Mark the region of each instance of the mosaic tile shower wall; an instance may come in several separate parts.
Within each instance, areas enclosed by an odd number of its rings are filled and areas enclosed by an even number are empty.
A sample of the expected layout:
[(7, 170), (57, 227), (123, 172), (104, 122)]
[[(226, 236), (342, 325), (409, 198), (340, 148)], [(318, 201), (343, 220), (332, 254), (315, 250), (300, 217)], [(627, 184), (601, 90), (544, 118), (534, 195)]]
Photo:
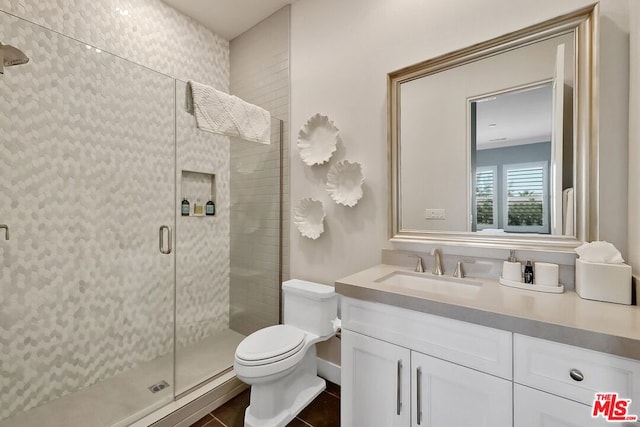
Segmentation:
[(179, 157), (177, 165), (215, 170), (218, 186), (219, 215), (210, 224), (212, 233), (201, 238), (178, 222), (177, 245), (198, 252), (198, 257), (177, 257), (179, 271), (187, 272), (182, 301), (208, 310), (204, 315), (196, 309), (179, 315), (181, 343), (192, 342), (228, 325), (228, 219), (221, 209), (228, 204), (228, 172), (222, 163), (228, 156), (228, 140), (198, 136), (191, 142), (193, 123), (179, 118), (174, 130), (176, 104), (182, 106), (183, 88), (176, 95), (175, 80), (163, 74), (192, 78), (228, 91), (228, 42), (155, 0), (117, 2), (129, 10), (128, 21), (115, 12), (115, 2), (70, 1), (60, 10), (56, 1), (0, 1), (0, 8), (82, 41), (77, 41), (0, 12), (0, 41), (18, 46), (32, 59), (28, 65), (10, 68), (0, 79), (0, 93), (4, 101), (0, 108), (0, 220), (11, 227), (11, 241), (0, 241), (0, 420), (79, 389), (173, 351), (174, 258), (158, 252), (158, 226), (175, 224), (175, 184), (176, 162), (175, 131), (184, 148), (203, 150)]
[(229, 84), (229, 42), (159, 0), (0, 0), (0, 10), (14, 15), (144, 66), (184, 81), (192, 79), (227, 92)]

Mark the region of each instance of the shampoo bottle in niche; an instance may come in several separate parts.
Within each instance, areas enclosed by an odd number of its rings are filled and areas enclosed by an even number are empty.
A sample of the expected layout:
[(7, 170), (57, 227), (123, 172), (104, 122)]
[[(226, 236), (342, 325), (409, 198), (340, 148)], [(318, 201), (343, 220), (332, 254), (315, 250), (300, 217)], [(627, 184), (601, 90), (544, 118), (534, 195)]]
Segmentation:
[(522, 266), (520, 262), (518, 262), (515, 256), (515, 251), (511, 249), (509, 259), (503, 262), (503, 266), (502, 277), (507, 280), (517, 282), (522, 282)]
[(195, 216), (200, 216), (204, 215), (204, 206), (202, 203), (200, 198), (198, 198), (197, 197), (196, 202), (194, 202), (193, 213)]
[(215, 205), (213, 201), (211, 200), (209, 200), (206, 204), (205, 209), (205, 213), (207, 216), (211, 216), (215, 215)]
[(534, 282), (534, 271), (533, 266), (530, 260), (529, 259), (526, 263), (524, 270), (524, 282), (528, 284), (533, 284)]
[(189, 216), (190, 214), (190, 202), (186, 199), (188, 198), (184, 197), (181, 203), (181, 215), (184, 216)]

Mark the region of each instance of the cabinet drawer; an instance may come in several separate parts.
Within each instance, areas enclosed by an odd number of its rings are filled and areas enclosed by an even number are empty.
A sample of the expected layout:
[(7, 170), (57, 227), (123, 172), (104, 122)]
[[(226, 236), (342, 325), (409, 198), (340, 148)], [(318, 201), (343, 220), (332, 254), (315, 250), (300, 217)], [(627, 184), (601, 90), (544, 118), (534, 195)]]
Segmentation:
[(512, 333), (505, 331), (392, 306), (344, 297), (342, 301), (342, 328), (354, 331), (455, 363), (508, 379), (512, 379)]
[(602, 418), (592, 418), (590, 406), (579, 403), (527, 387), (515, 383), (514, 388), (514, 427), (600, 427), (611, 425)]
[[(578, 401), (591, 406), (596, 392), (618, 392), (622, 398), (633, 398), (632, 409), (640, 413), (640, 362), (581, 348), (521, 335), (514, 333), (514, 382), (529, 386)], [(580, 382), (579, 375), (583, 378)]]

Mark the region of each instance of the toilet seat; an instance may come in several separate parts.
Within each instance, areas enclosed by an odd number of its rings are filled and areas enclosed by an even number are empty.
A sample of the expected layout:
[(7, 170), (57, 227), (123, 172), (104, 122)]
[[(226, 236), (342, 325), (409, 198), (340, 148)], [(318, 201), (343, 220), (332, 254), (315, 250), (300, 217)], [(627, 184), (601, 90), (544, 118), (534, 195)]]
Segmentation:
[(296, 354), (304, 347), (305, 341), (305, 333), (300, 329), (287, 325), (276, 325), (262, 329), (251, 334), (240, 343), (236, 350), (236, 361), (241, 364), (247, 366), (259, 366), (274, 363), (290, 357)]

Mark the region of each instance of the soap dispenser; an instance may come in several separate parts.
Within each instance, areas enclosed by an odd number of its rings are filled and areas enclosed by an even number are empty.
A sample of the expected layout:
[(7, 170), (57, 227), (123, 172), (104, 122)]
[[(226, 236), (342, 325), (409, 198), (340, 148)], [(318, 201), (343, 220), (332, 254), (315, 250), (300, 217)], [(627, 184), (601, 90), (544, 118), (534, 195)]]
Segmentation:
[(515, 250), (510, 250), (510, 254), (508, 260), (503, 262), (503, 268), (502, 275), (503, 279), (516, 282), (522, 282), (522, 266), (520, 262), (516, 258), (515, 254)]

